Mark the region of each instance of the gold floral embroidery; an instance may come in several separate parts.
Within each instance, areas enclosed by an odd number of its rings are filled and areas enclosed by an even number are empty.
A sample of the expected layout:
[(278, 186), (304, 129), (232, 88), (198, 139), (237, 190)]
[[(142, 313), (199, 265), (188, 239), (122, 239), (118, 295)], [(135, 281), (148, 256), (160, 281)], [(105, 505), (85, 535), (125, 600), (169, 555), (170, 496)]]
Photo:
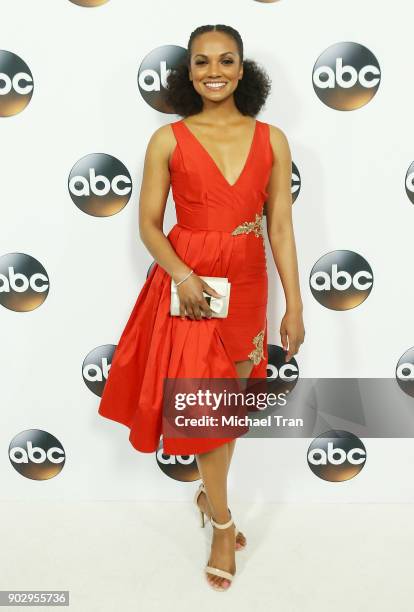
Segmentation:
[(233, 235), (238, 235), (244, 233), (249, 233), (253, 231), (256, 237), (263, 235), (263, 229), (262, 225), (263, 217), (263, 209), (261, 214), (257, 213), (254, 221), (246, 221), (241, 224), (234, 229), (231, 233)]
[(248, 356), (253, 362), (256, 366), (264, 357), (263, 344), (265, 330), (263, 329), (253, 338), (253, 342), (256, 347), (253, 351), (250, 352)]

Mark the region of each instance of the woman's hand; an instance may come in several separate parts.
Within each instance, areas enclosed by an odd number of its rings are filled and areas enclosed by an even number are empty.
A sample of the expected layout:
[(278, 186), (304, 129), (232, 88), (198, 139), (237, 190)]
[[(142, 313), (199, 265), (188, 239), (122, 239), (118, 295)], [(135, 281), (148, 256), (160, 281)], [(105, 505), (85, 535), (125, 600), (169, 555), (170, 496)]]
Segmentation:
[(217, 297), (221, 297), (221, 295), (217, 292), (201, 278), (193, 272), (188, 278), (177, 287), (177, 291), (180, 303), (180, 315), (181, 319), (185, 319), (186, 313), (192, 320), (196, 319), (201, 321), (203, 312), (207, 318), (212, 318), (212, 312), (203, 294), (203, 291), (212, 296)]
[[(281, 338), (283, 349), (288, 351), (285, 357), (285, 362), (287, 362), (299, 351), (299, 346), (303, 343), (305, 334), (302, 313), (301, 311), (291, 311), (287, 310), (281, 322), (280, 331)], [(289, 340), (289, 351), (288, 349), (287, 340)]]

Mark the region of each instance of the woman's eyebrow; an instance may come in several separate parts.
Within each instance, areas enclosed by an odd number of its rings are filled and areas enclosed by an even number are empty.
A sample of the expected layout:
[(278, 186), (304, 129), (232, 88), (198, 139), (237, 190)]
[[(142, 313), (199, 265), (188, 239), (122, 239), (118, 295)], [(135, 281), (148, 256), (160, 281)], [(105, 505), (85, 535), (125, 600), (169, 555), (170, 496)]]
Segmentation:
[[(225, 55), (230, 54), (234, 55), (234, 52), (228, 51), (229, 52), (225, 52), (218, 55), (221, 56)], [(194, 57), (200, 56), (205, 57), (209, 57), (206, 54), (198, 53), (194, 55), (196, 56)]]

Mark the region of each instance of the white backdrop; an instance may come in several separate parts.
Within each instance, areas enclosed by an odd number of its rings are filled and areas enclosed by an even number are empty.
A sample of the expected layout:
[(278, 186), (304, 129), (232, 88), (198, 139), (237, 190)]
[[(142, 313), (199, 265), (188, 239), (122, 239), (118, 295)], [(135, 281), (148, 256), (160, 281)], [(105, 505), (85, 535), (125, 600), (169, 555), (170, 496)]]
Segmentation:
[[(284, 0), (270, 5), (250, 0), (228, 1), (209, 0), (204, 6), (185, 0), (141, 3), (131, 0), (111, 0), (101, 7), (83, 8), (65, 0), (7, 1), (1, 4), (1, 47), (21, 57), (31, 67), (35, 93), (25, 109), (11, 117), (0, 117), (1, 153), (0, 195), (2, 210), (0, 255), (22, 251), (36, 258), (47, 270), (51, 287), (45, 303), (29, 313), (0, 308), (2, 393), (0, 449), (1, 498), (6, 499), (189, 499), (196, 485), (171, 479), (158, 468), (154, 454), (139, 453), (128, 443), (128, 428), (97, 415), (98, 399), (85, 385), (81, 371), (83, 359), (97, 345), (116, 344), (153, 260), (138, 237), (138, 198), (146, 145), (155, 128), (178, 118), (153, 109), (141, 96), (136, 82), (140, 63), (150, 51), (165, 44), (185, 47), (191, 31), (202, 24), (224, 23), (238, 29), (245, 43), (245, 57), (257, 60), (269, 73), (274, 88), (259, 119), (281, 127), (289, 139), (293, 161), (300, 170), (301, 188), (293, 213), (301, 280), (306, 338), (297, 357), (302, 377), (394, 377), (397, 359), (414, 344), (411, 316), (414, 293), (410, 262), (414, 210), (405, 192), (404, 178), (414, 154), (410, 125), (413, 95), (411, 67), (413, 5), (406, 0), (383, 4), (373, 0), (345, 2)], [(414, 460), (412, 439), (364, 440), (368, 461), (358, 477), (334, 484), (317, 478), (307, 466), (309, 438), (285, 440), (239, 440), (229, 482), (234, 500), (355, 502), (414, 501), (410, 466)], [(312, 71), (317, 58), (330, 44), (352, 40), (369, 48), (381, 66), (381, 85), (369, 104), (348, 112), (333, 109), (319, 101), (312, 84)], [(123, 161), (134, 183), (130, 201), (120, 213), (102, 218), (86, 214), (73, 204), (67, 189), (68, 173), (83, 155), (103, 151)], [(309, 287), (310, 270), (321, 256), (336, 249), (348, 249), (364, 256), (374, 272), (374, 288), (362, 305), (342, 312), (325, 308), (314, 299)], [(7, 452), (13, 437), (26, 429), (41, 429), (55, 435), (65, 449), (65, 466), (56, 477), (41, 481), (23, 477), (11, 465)], [(268, 342), (280, 346), (279, 325), (285, 309), (281, 285), (267, 244), (269, 277)], [(175, 221), (174, 204), (169, 196), (164, 229), (166, 234)]]

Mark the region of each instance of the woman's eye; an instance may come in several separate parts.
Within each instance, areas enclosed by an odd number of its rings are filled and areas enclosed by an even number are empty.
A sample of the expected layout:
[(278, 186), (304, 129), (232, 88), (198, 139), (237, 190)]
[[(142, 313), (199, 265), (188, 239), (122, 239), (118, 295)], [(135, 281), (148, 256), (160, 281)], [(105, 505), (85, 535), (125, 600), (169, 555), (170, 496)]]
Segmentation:
[[(234, 63), (232, 59), (226, 59), (222, 61), (227, 64), (232, 64)], [(204, 60), (198, 60), (194, 63), (196, 63), (196, 65), (200, 65), (206, 63), (206, 61)]]

